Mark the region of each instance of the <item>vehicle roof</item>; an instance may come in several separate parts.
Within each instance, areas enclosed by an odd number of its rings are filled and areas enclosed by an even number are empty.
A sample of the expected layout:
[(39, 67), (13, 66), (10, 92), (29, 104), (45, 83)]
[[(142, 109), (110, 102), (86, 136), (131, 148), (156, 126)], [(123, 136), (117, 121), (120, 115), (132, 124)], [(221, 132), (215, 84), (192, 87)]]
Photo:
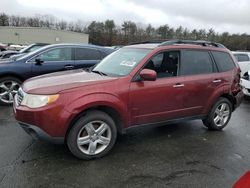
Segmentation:
[(125, 46), (124, 48), (135, 48), (150, 49), (154, 49), (160, 45), (160, 43), (155, 43), (153, 44), (138, 44)]
[(88, 47), (99, 48), (103, 48), (105, 47), (90, 44), (82, 43), (60, 43), (56, 44), (51, 44), (47, 46), (53, 47), (52, 46), (56, 47), (57, 46), (75, 46)]
[(46, 49), (56, 47), (70, 46), (71, 47), (78, 47), (93, 48), (98, 49), (106, 52), (110, 52), (110, 53), (116, 50), (112, 49), (111, 49), (100, 46), (90, 44), (80, 43), (59, 43), (57, 44), (53, 44), (42, 47), (41, 49)]
[(183, 49), (187, 48), (192, 49), (204, 49), (209, 50), (224, 51), (228, 51), (228, 49), (226, 48), (222, 48), (210, 46), (205, 46), (193, 44), (177, 44), (167, 45), (165, 46), (160, 43), (156, 43), (152, 44), (141, 44), (131, 45), (123, 47), (124, 48), (131, 48), (144, 49), (148, 49), (152, 50), (157, 48), (162, 49), (174, 49), (176, 48)]
[(246, 54), (250, 55), (250, 52), (248, 51), (232, 51), (233, 54)]
[(147, 49), (164, 48), (162, 49), (172, 48), (178, 46), (178, 48), (188, 48), (205, 49), (216, 50), (221, 49), (218, 51), (227, 51), (228, 49), (223, 45), (219, 43), (201, 40), (189, 40), (176, 39), (172, 40), (166, 40), (164, 41), (160, 40), (146, 41), (139, 43), (135, 43), (131, 45), (126, 46), (126, 48), (138, 48)]

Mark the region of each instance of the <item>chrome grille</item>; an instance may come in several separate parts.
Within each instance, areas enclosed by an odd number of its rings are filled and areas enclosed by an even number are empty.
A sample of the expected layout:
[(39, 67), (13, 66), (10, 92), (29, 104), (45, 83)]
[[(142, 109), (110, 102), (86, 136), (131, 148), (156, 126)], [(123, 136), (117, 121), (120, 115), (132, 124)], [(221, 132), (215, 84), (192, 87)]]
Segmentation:
[(22, 89), (20, 88), (22, 87), (20, 87), (17, 93), (15, 99), (16, 97), (16, 103), (18, 107), (21, 103), (24, 97), (24, 93)]

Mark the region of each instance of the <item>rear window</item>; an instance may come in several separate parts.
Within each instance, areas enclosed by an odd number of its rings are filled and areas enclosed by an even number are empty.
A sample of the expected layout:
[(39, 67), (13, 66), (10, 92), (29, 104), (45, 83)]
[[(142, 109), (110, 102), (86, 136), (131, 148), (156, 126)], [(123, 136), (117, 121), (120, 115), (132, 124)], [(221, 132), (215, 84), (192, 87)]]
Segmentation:
[(225, 72), (231, 70), (235, 67), (235, 64), (232, 58), (228, 53), (224, 52), (218, 52), (212, 51), (212, 54), (218, 66), (220, 72)]
[(188, 50), (184, 50), (186, 51), (182, 51), (181, 59), (180, 72), (181, 75), (192, 75), (201, 74), (212, 73), (214, 72), (214, 68), (213, 63), (208, 51), (204, 51)]
[(249, 56), (245, 54), (234, 54), (234, 55), (236, 58), (238, 62), (250, 61)]

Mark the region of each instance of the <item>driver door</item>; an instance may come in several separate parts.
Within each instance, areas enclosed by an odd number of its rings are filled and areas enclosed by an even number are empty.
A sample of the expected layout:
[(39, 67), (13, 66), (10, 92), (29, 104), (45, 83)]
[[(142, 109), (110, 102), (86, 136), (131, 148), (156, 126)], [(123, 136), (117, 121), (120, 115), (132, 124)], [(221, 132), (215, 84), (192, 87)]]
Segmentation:
[(69, 47), (61, 47), (63, 48), (58, 48), (50, 49), (44, 52), (43, 52), (34, 58), (30, 61), (32, 64), (32, 75), (35, 76), (50, 73), (54, 72), (67, 70), (72, 69), (74, 69), (74, 61), (72, 57), (73, 53), (73, 49)]
[[(172, 119), (178, 118), (183, 109), (183, 97), (181, 84), (181, 80), (178, 76), (178, 66), (180, 58), (178, 51), (172, 52), (163, 52), (155, 56), (150, 60), (148, 62), (144, 68), (155, 70), (157, 73), (157, 79), (154, 81), (132, 81), (130, 85), (130, 96), (129, 109), (131, 109), (131, 125), (136, 125), (152, 123), (164, 121)], [(173, 61), (176, 61), (175, 65)]]

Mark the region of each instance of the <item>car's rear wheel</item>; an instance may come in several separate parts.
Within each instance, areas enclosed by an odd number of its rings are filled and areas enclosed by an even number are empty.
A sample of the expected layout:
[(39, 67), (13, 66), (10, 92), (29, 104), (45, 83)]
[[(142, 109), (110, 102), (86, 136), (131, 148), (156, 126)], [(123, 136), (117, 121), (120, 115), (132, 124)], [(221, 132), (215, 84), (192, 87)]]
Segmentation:
[(0, 79), (0, 105), (11, 105), (13, 103), (14, 97), (18, 90), (21, 85), (22, 82), (18, 79), (14, 77), (5, 77)]
[(204, 125), (210, 129), (211, 130), (222, 130), (228, 123), (231, 117), (232, 111), (232, 104), (228, 99), (221, 97), (214, 105), (212, 109), (206, 119), (203, 120)]
[(73, 155), (80, 159), (84, 159), (86, 160), (94, 158), (98, 158), (103, 156), (107, 154), (111, 150), (115, 143), (117, 135), (117, 130), (114, 122), (112, 118), (107, 114), (101, 111), (94, 110), (88, 112), (83, 116), (75, 122), (73, 126), (69, 132), (67, 138), (67, 144), (69, 149)]

